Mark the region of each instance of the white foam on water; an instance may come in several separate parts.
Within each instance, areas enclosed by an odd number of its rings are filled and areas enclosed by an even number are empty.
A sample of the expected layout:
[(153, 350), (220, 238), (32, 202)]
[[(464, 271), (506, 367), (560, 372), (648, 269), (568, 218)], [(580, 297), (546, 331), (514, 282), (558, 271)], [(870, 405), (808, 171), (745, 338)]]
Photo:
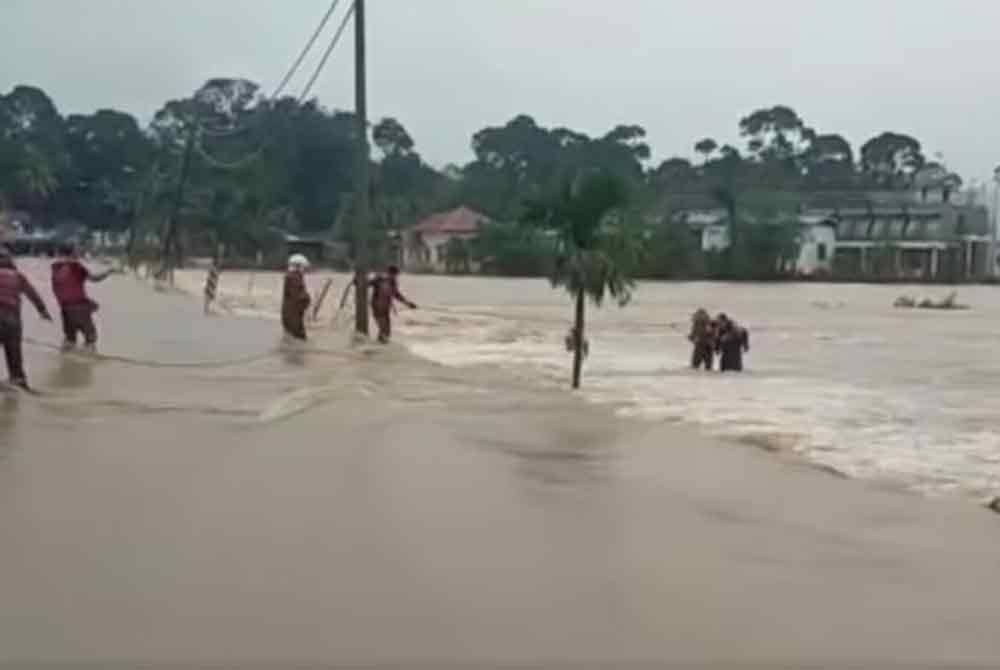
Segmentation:
[[(913, 315), (891, 310), (895, 287), (790, 286), (783, 288), (653, 285), (653, 296), (624, 310), (608, 308), (588, 312), (590, 355), (584, 366), (584, 396), (591, 401), (611, 405), (621, 416), (650, 421), (682, 421), (695, 424), (711, 434), (770, 449), (789, 450), (848, 475), (901, 483), (925, 494), (954, 494), (976, 497), (1000, 492), (1000, 435), (995, 430), (1000, 401), (989, 389), (1000, 376), (989, 331), (1000, 326), (1000, 314), (979, 314), (982, 323), (969, 324), (970, 314)], [(542, 282), (529, 292), (522, 283), (508, 285), (502, 280), (453, 280), (437, 277), (406, 278), (419, 286), (411, 297), (420, 302), (420, 291), (460, 291), (460, 296), (474, 301), (400, 313), (396, 321), (400, 339), (417, 355), (451, 366), (491, 366), (552, 386), (568, 386), (572, 356), (565, 350), (564, 337), (570, 324), (571, 306)], [(685, 337), (686, 318), (696, 305), (718, 310), (710, 298), (718, 294), (718, 305), (733, 304), (748, 317), (752, 346), (743, 375), (696, 372), (688, 368), (690, 349)], [(274, 317), (280, 304), (280, 274), (260, 274), (248, 295), (246, 276), (222, 278), (222, 296), (235, 296), (234, 312)]]
[[(648, 343), (620, 341), (610, 337), (591, 343), (594, 352), (585, 365), (584, 393), (590, 400), (615, 406), (619, 415), (645, 420), (690, 422), (715, 435), (777, 450), (789, 450), (850, 476), (900, 482), (919, 492), (930, 494), (959, 494), (977, 498), (1000, 490), (1000, 435), (989, 430), (963, 431), (943, 413), (929, 410), (942, 398), (931, 392), (930, 398), (898, 389), (834, 378), (755, 370), (751, 351), (748, 372), (741, 375), (696, 372), (688, 369), (686, 351), (676, 346), (664, 350), (661, 342)], [(480, 324), (445, 340), (422, 340), (412, 346), (417, 354), (451, 365), (491, 364), (526, 369), (554, 383), (567, 382), (571, 360), (556, 332), (545, 338), (511, 338), (500, 344), (482, 336), (491, 331)], [(831, 334), (815, 340), (832, 340), (837, 348), (867, 348), (885, 345), (885, 338), (856, 336), (840, 339)], [(976, 409), (970, 418), (983, 420), (982, 408)], [(792, 339), (782, 332), (775, 341)]]

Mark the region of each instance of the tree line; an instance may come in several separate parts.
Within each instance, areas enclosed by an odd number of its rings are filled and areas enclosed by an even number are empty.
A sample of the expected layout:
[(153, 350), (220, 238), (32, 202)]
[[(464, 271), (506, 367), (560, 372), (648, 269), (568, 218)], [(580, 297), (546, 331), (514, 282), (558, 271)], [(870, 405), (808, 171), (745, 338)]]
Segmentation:
[[(657, 277), (768, 276), (794, 253), (794, 232), (785, 226), (754, 226), (749, 223), (778, 218), (801, 204), (803, 194), (911, 189), (918, 172), (933, 167), (959, 187), (961, 180), (925, 156), (919, 140), (899, 132), (878, 133), (855, 150), (843, 136), (814, 129), (791, 108), (781, 105), (754, 111), (738, 121), (739, 146), (704, 137), (691, 143), (697, 158), (672, 157), (653, 165), (644, 127), (621, 123), (598, 137), (565, 127), (544, 127), (527, 114), (477, 131), (471, 139), (472, 161), (436, 169), (424, 162), (409, 131), (395, 118), (382, 118), (370, 126), (373, 254), (386, 256), (393, 236), (432, 212), (464, 204), (500, 222), (487, 227), (473, 244), (449, 247), (449, 268), (458, 273), (476, 265), (497, 274), (536, 275), (551, 271), (553, 235), (539, 227), (519, 225), (529, 218), (526, 203), (551, 197), (579, 176), (597, 172), (621, 182), (629, 212), (645, 251), (637, 274)], [(271, 244), (276, 230), (331, 235), (349, 244), (357, 144), (354, 113), (323, 107), (317, 99), (266, 98), (257, 84), (242, 78), (211, 79), (188, 97), (166, 101), (147, 126), (123, 111), (104, 109), (88, 115), (63, 115), (42, 89), (22, 84), (0, 98), (0, 206), (29, 212), (37, 223), (81, 222), (91, 229), (130, 233), (130, 240), (161, 239), (176, 222), (178, 248), (201, 249), (223, 244), (234, 253), (248, 253)], [(698, 207), (723, 209), (732, 225), (732, 250), (718, 254), (704, 254), (685, 226), (663, 224), (682, 211)]]

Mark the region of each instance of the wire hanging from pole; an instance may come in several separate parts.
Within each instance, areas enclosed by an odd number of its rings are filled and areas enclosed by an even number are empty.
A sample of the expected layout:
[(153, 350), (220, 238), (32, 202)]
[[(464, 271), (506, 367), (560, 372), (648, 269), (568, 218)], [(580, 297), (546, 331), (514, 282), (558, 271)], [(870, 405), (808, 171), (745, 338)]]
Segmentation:
[(224, 170), (238, 170), (248, 166), (259, 158), (264, 149), (263, 144), (242, 159), (232, 162), (226, 162), (218, 159), (210, 155), (204, 147), (203, 143), (199, 139), (195, 148), (199, 156), (211, 167)]
[[(338, 7), (340, 0), (333, 0), (319, 23), (309, 38), (301, 51), (277, 86), (269, 97), (264, 99), (269, 102), (277, 100), (297, 73), (322, 32), (329, 22)], [(245, 126), (225, 129), (215, 129), (202, 126), (202, 131), (205, 136), (216, 138), (222, 138), (234, 136), (247, 132), (251, 126)]]
[(283, 92), (300, 67), (321, 33), (333, 15), (339, 3), (339, 0), (333, 0), (330, 6), (317, 27), (307, 42), (305, 46), (286, 74), (270, 97), (271, 100), (277, 99), (279, 95)]
[(326, 65), (330, 56), (338, 43), (350, 19), (353, 15), (355, 10), (355, 4), (352, 2), (350, 7), (344, 16), (338, 28), (324, 54), (303, 91), (297, 100), (300, 105), (305, 101)]
[(199, 127), (202, 133), (206, 136), (214, 138), (222, 138), (231, 137), (248, 132), (251, 128), (250, 124), (230, 129), (214, 129), (200, 124)]

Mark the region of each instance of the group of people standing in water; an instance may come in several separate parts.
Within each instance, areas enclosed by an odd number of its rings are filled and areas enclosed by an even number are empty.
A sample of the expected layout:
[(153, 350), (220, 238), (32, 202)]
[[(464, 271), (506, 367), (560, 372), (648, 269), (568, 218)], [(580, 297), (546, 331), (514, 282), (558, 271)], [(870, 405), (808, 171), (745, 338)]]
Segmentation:
[[(101, 281), (111, 274), (111, 270), (101, 273), (92, 273), (81, 263), (76, 245), (65, 245), (51, 267), (52, 289), (60, 309), (64, 338), (63, 349), (72, 349), (81, 334), (87, 350), (94, 350), (98, 338), (93, 316), (99, 306), (86, 294), (86, 282)], [(0, 246), (0, 345), (4, 350), (7, 367), (12, 385), (28, 388), (22, 353), (21, 296), (27, 297), (44, 320), (52, 320), (44, 302), (30, 282), (17, 268), (10, 254)], [(691, 368), (712, 370), (718, 354), (720, 371), (743, 371), (743, 354), (749, 352), (749, 335), (746, 329), (725, 314), (712, 318), (705, 309), (698, 309), (692, 316), (689, 338), (692, 345)], [(306, 313), (312, 301), (304, 278), (310, 264), (305, 256), (297, 254), (290, 256), (284, 279), (281, 309), (281, 320), (284, 332), (295, 340), (306, 340)], [(415, 310), (417, 306), (402, 294), (399, 287), (399, 267), (392, 265), (369, 278), (370, 308), (378, 329), (377, 340), (388, 344), (392, 334), (392, 317), (397, 302)], [(349, 293), (345, 290), (342, 307)]]
[[(305, 275), (309, 267), (309, 260), (300, 253), (290, 256), (287, 270), (284, 279), (281, 310), (282, 324), (285, 334), (296, 340), (306, 340), (305, 315), (311, 303), (311, 297), (306, 286)], [(368, 287), (371, 292), (369, 302), (371, 311), (378, 328), (378, 341), (383, 344), (389, 343), (392, 332), (392, 316), (396, 301), (416, 310), (417, 305), (405, 297), (399, 290), (399, 268), (391, 264), (385, 271), (371, 276), (368, 280)], [(341, 302), (342, 309), (348, 294), (346, 289)], [(354, 286), (353, 280), (347, 288)]]
[(743, 355), (749, 351), (749, 332), (723, 312), (713, 319), (705, 309), (699, 308), (692, 316), (691, 328), (688, 338), (693, 347), (691, 361), (691, 368), (713, 370), (715, 355), (719, 355), (719, 369), (723, 372), (731, 371), (738, 372), (743, 370)]
[[(691, 328), (688, 338), (693, 345), (691, 367), (697, 369), (714, 370), (715, 356), (719, 355), (719, 371), (743, 371), (743, 355), (749, 352), (749, 332), (723, 312), (713, 319), (705, 309), (699, 308), (692, 316)], [(288, 269), (285, 276), (282, 305), (282, 322), (285, 333), (295, 339), (306, 340), (305, 315), (311, 301), (304, 278), (310, 264), (304, 256), (297, 254), (290, 257)], [(391, 318), (397, 300), (413, 310), (417, 306), (401, 294), (399, 287), (399, 268), (391, 264), (385, 272), (374, 275), (369, 280), (371, 310), (378, 327), (378, 342), (385, 344), (391, 338)], [(576, 345), (575, 331), (571, 329), (565, 339), (566, 351), (573, 351)], [(584, 357), (589, 353), (589, 344), (585, 339), (580, 342)], [(347, 297), (346, 289), (341, 304), (341, 309)], [(347, 288), (354, 286), (353, 281)]]
[[(743, 355), (749, 351), (749, 332), (723, 312), (713, 319), (706, 310), (700, 308), (692, 316), (691, 330), (688, 337), (693, 346), (691, 368), (710, 370), (714, 368), (715, 356), (719, 355), (719, 370), (725, 372), (743, 370)], [(309, 261), (300, 253), (290, 257), (284, 280), (281, 314), (284, 331), (289, 337), (299, 340), (306, 340), (305, 314), (312, 301), (305, 283), (305, 274), (309, 267)], [(399, 291), (399, 268), (391, 264), (385, 271), (369, 278), (368, 284), (371, 291), (370, 307), (378, 328), (378, 342), (388, 343), (392, 330), (391, 319), (397, 301), (414, 310), (417, 306)], [(566, 349), (571, 352), (575, 346), (575, 334), (572, 328), (566, 338)], [(581, 346), (585, 358), (589, 351), (589, 344), (583, 339)], [(340, 307), (344, 305), (348, 292), (346, 288)], [(354, 286), (353, 280), (347, 289)]]
[[(64, 338), (62, 348), (68, 350), (75, 347), (80, 335), (83, 339), (85, 348), (90, 351), (96, 350), (97, 332), (93, 317), (99, 305), (89, 297), (86, 290), (86, 283), (104, 281), (112, 272), (93, 273), (80, 261), (77, 245), (65, 244), (59, 250), (59, 257), (51, 264), (51, 288), (59, 306)], [(44, 321), (53, 320), (44, 301), (27, 277), (18, 270), (13, 258), (6, 249), (0, 246), (0, 344), (3, 348), (11, 385), (28, 390), (28, 383), (24, 367), (22, 350), (23, 332), (21, 317), (21, 298), (26, 296)]]

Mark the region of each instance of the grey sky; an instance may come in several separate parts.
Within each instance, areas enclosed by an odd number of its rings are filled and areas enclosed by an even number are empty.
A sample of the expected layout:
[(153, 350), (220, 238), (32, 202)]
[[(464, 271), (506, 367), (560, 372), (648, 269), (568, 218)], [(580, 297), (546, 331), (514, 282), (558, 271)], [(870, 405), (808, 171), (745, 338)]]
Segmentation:
[[(923, 142), (926, 154), (942, 153), (947, 163), (967, 177), (987, 177), (1000, 159), (1000, 79), (993, 51), (1000, 31), (1000, 1), (982, 0), (919, 3), (908, 0), (375, 0), (368, 0), (370, 31), (370, 104), (372, 117), (396, 115), (412, 133), (423, 156), (436, 165), (470, 159), (469, 138), (474, 131), (526, 111), (543, 124), (564, 125), (595, 134), (623, 122), (644, 125), (657, 158), (691, 154), (693, 141), (705, 135), (732, 141), (739, 117), (759, 107), (780, 103), (791, 105), (817, 130), (842, 133), (857, 147), (869, 136), (888, 129), (911, 133)], [(114, 106), (146, 119), (168, 98), (186, 95), (211, 76), (244, 76), (272, 88), (328, 5), (328, 0), (0, 0), (0, 90), (22, 82), (43, 86), (64, 113)], [(351, 109), (351, 39), (343, 40), (315, 91), (327, 106)], [(307, 72), (290, 87), (297, 93)]]

